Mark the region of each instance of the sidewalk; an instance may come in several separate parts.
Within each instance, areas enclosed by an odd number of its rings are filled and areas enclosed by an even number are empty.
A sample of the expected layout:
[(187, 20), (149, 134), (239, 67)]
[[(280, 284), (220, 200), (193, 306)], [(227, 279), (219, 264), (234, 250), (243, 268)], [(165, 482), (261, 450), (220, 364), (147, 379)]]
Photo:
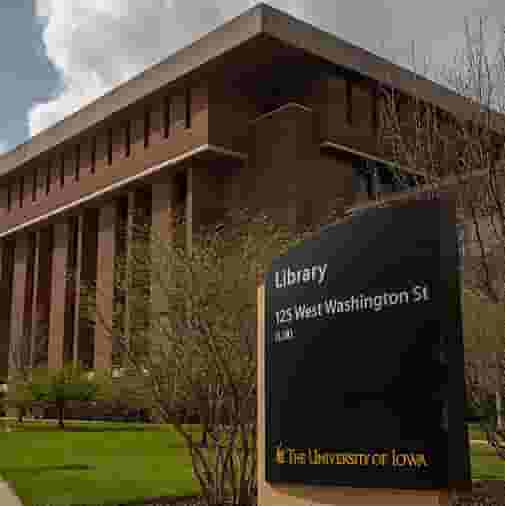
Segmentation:
[(22, 503), (5, 481), (0, 477), (0, 506), (23, 506)]

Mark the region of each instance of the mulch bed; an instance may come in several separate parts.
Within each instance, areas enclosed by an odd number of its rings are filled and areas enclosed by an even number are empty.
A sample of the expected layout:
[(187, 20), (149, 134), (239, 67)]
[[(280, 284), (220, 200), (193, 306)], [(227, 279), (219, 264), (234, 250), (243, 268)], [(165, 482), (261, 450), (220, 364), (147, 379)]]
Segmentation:
[[(490, 481), (482, 481), (474, 483), (472, 491), (453, 495), (450, 500), (450, 506), (505, 506), (505, 481), (488, 480)], [(162, 497), (146, 499), (141, 503), (131, 503), (117, 506), (205, 506), (202, 498), (198, 496), (190, 497)]]
[(142, 502), (136, 502), (122, 503), (117, 506), (205, 506), (203, 500), (201, 496), (186, 496), (182, 497), (171, 496), (167, 497), (147, 498)]
[(471, 492), (458, 494), (453, 497), (451, 497), (450, 506), (505, 506), (505, 481), (491, 480), (484, 480), (486, 481), (475, 482)]

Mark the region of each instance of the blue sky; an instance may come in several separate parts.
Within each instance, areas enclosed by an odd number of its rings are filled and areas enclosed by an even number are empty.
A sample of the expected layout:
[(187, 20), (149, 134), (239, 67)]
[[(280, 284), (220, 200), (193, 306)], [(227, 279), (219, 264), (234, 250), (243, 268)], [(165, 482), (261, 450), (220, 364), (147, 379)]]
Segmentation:
[[(0, 152), (11, 149), (158, 61), (255, 4), (248, 0), (0, 0)], [(417, 68), (423, 74), (423, 61), (428, 62), (429, 77), (435, 77), (442, 64), (451, 62), (456, 52), (463, 47), (464, 18), (468, 17), (475, 26), (479, 16), (488, 16), (488, 36), (496, 40), (497, 27), (505, 21), (505, 2), (501, 0), (426, 0), (422, 2), (408, 0), (272, 0), (268, 3), (380, 55), (406, 66), (411, 62), (411, 42), (415, 40)]]
[(45, 54), (42, 39), (43, 26), (34, 15), (33, 2), (29, 0), (2, 0), (0, 7), (0, 61), (0, 150), (8, 143), (12, 147), (16, 144), (25, 140), (29, 135), (29, 128), (27, 120), (27, 112), (35, 101), (47, 101), (51, 94), (57, 93), (60, 80), (58, 73)]

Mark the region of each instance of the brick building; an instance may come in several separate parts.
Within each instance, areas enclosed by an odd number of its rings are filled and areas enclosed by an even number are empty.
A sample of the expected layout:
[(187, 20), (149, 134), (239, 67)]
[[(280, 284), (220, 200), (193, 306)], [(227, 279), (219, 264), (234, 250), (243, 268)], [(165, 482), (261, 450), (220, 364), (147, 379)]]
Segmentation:
[[(414, 91), (443, 114), (471, 118), (470, 106), (461, 97), (421, 77), (414, 82), (412, 73), (261, 3), (13, 150), (0, 158), (0, 380), (7, 377), (9, 344), (23, 338), (32, 344), (31, 363), (59, 367), (67, 360), (78, 359), (88, 367), (104, 368), (111, 365), (112, 348), (100, 325), (91, 327), (79, 318), (79, 282), (95, 281), (109, 301), (106, 311), (113, 313), (114, 256), (128, 247), (117, 232), (127, 220), (139, 217), (170, 241), (170, 217), (177, 208), (187, 216), (187, 242), (197, 227), (217, 219), (229, 208), (261, 208), (297, 224), (317, 222), (336, 206), (341, 215), (373, 196), (378, 184), (384, 193), (400, 190), (384, 162), (388, 157), (378, 140), (381, 103), (378, 86), (389, 82), (407, 96)], [(47, 341), (42, 351), (33, 344)]]

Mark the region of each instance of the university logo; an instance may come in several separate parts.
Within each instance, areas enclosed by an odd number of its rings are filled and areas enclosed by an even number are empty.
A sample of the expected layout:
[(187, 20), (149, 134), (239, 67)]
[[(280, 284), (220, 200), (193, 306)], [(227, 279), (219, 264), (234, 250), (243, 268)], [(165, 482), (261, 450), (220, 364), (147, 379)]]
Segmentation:
[(286, 451), (283, 447), (282, 449), (282, 444), (279, 444), (276, 448), (276, 454), (275, 459), (277, 464), (285, 464), (286, 462)]

